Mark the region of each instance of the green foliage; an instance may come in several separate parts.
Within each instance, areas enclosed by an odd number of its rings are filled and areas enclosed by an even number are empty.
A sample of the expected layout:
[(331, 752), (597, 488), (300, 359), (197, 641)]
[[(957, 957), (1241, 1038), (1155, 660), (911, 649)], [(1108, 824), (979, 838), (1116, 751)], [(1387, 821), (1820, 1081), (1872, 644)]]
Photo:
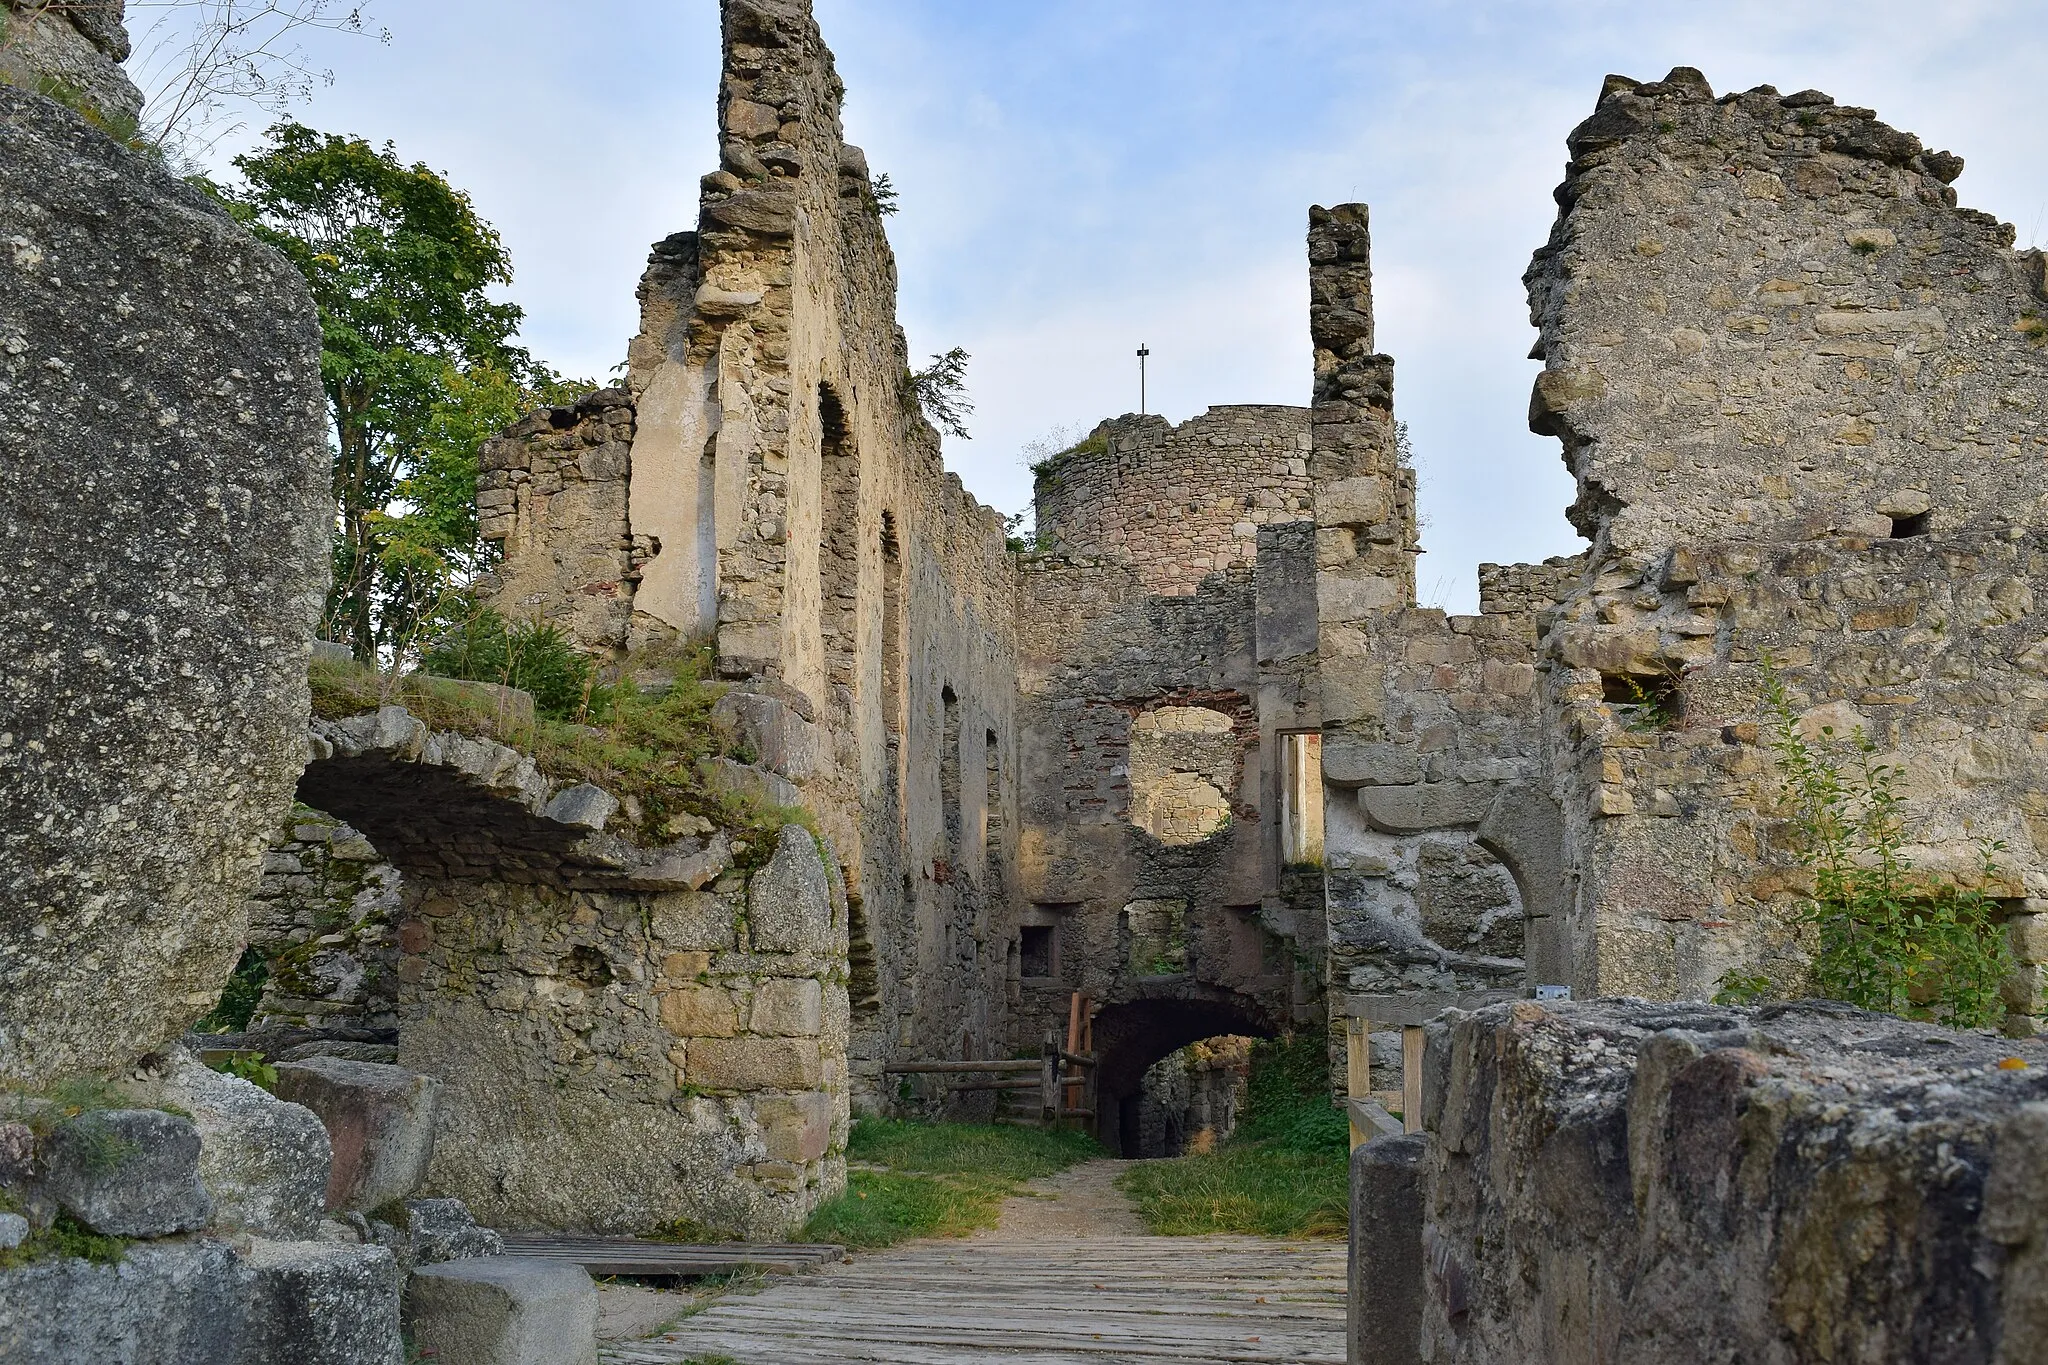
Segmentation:
[(267, 145), (234, 160), (245, 184), (218, 192), (234, 214), (305, 273), (320, 313), (323, 379), (336, 445), (333, 487), (337, 511), (334, 576), (323, 633), (351, 644), (360, 659), (406, 650), (445, 590), (483, 562), (473, 512), (476, 443), (532, 407), (575, 391), (512, 342), (523, 313), (516, 305), (491, 300), (488, 290), (511, 282), (510, 261), (495, 230), (478, 216), (468, 196), (422, 164), (405, 165), (389, 143), (381, 151), (362, 139), (323, 134), (287, 120), (270, 128)]
[(247, 1029), (259, 1004), (270, 969), (267, 959), (254, 947), (244, 950), (218, 1002), (210, 1012), (192, 1025), (193, 1032), (217, 1034), (243, 1031)]
[(1606, 700), (1620, 708), (1624, 727), (1634, 732), (1651, 732), (1675, 728), (1680, 721), (1682, 704), (1676, 676), (1668, 674), (1655, 675), (1646, 685), (1643, 679), (1631, 674), (1616, 674), (1603, 677)]
[(278, 1081), (277, 1069), (264, 1060), (261, 1054), (251, 1051), (236, 1051), (208, 1063), (212, 1070), (248, 1081), (267, 1091), (274, 1092)]
[(2014, 329), (2027, 339), (2031, 344), (2037, 347), (2048, 345), (2048, 319), (2044, 319), (2036, 310), (2028, 309), (2022, 312), (2019, 319), (2014, 325)]
[(893, 216), (898, 210), (898, 193), (887, 173), (871, 175), (868, 188), (870, 202), (878, 216)]
[(1321, 1035), (1306, 1031), (1254, 1045), (1244, 1110), (1232, 1139), (1238, 1142), (1267, 1142), (1282, 1150), (1304, 1153), (1348, 1152), (1349, 1130), (1344, 1114), (1332, 1105), (1327, 1047)]
[(1232, 1142), (1209, 1154), (1136, 1164), (1119, 1176), (1118, 1186), (1133, 1197), (1141, 1217), (1153, 1234), (1173, 1236), (1233, 1234), (1273, 1237), (1337, 1237), (1348, 1228), (1348, 1159), (1344, 1153), (1305, 1153), (1269, 1145)]
[(1743, 971), (1738, 968), (1725, 972), (1717, 982), (1718, 989), (1712, 999), (1715, 1004), (1746, 1006), (1758, 1004), (1775, 998), (1779, 993), (1776, 984), (1767, 974)]
[(1119, 1186), (1132, 1196), (1147, 1227), (1161, 1235), (1245, 1234), (1267, 1236), (1340, 1236), (1348, 1225), (1348, 1123), (1331, 1102), (1327, 1051), (1321, 1036), (1305, 1032), (1254, 1046), (1244, 1112), (1232, 1137), (1215, 1152), (1135, 1165), (1119, 1177)]
[(801, 1238), (865, 1248), (882, 1247), (913, 1237), (965, 1235), (998, 1224), (1002, 1201), (1016, 1192), (1019, 1182), (1049, 1175), (1104, 1153), (1091, 1137), (1077, 1132), (952, 1123), (928, 1124), (864, 1118), (855, 1125), (848, 1145), (848, 1159), (890, 1169), (851, 1171), (847, 1193), (819, 1207), (805, 1228)]
[(1027, 467), (1034, 476), (1034, 481), (1044, 481), (1050, 479), (1057, 464), (1071, 456), (1100, 455), (1107, 451), (1107, 437), (1100, 434), (1092, 434), (1041, 459), (1028, 462)]
[(123, 1257), (127, 1244), (122, 1238), (97, 1234), (65, 1213), (59, 1212), (50, 1227), (32, 1231), (18, 1247), (0, 1250), (0, 1270), (13, 1269), (43, 1261), (68, 1258), (85, 1260), (102, 1265), (116, 1265)]
[(546, 717), (566, 721), (601, 719), (610, 706), (612, 690), (597, 684), (595, 666), (555, 624), (533, 621), (512, 625), (496, 610), (481, 608), (466, 613), (452, 628), (440, 635), (422, 655), (421, 666), (425, 672), (452, 678), (494, 683), (527, 691), (534, 696), (537, 710)]
[(701, 764), (705, 758), (726, 756), (727, 740), (709, 717), (723, 686), (706, 681), (711, 662), (708, 648), (685, 646), (671, 656), (649, 651), (636, 657), (643, 671), (673, 669), (674, 683), (660, 693), (642, 693), (625, 683), (606, 690), (601, 718), (594, 724), (567, 723), (543, 716), (531, 726), (513, 721), (499, 704), (452, 680), (423, 673), (395, 674), (317, 660), (310, 670), (314, 715), (340, 719), (390, 704), (402, 705), (431, 727), (492, 738), (521, 749), (553, 776), (586, 781), (640, 804), (640, 837), (658, 843), (672, 839), (671, 822), (693, 815), (732, 832), (743, 848), (735, 847), (734, 867), (746, 872), (767, 862), (781, 828), (793, 823), (815, 831), (813, 815), (803, 809), (770, 805), (710, 783)]
[[(1968, 889), (1952, 882), (1935, 885), (1913, 875), (1904, 846), (1904, 811), (1896, 789), (1903, 770), (1877, 761), (1877, 745), (1859, 728), (1846, 761), (1835, 754), (1832, 727), (1823, 727), (1824, 748), (1804, 738), (1781, 676), (1766, 658), (1764, 702), (1800, 860), (1814, 875), (1814, 891), (1801, 916), (1819, 942), (1809, 970), (1812, 986), (1822, 995), (1865, 1008), (1962, 1028), (1994, 1026), (2003, 1016), (1999, 985), (2014, 966), (1995, 901), (1982, 889), (1996, 878), (1995, 856), (2004, 846), (1993, 841), (1980, 847), (1982, 884)], [(1746, 983), (1723, 978), (1723, 991), (1743, 989)]]
[(945, 353), (932, 355), (929, 367), (906, 373), (907, 396), (936, 428), (960, 439), (970, 438), (964, 420), (974, 409), (966, 395), (965, 372), (970, 356), (964, 349), (957, 346)]

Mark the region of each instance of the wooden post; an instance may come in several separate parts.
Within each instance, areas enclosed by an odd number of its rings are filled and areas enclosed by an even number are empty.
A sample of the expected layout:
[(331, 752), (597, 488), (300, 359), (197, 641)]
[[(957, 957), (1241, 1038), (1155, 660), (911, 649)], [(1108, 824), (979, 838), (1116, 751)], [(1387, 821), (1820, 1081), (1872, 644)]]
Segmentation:
[[(1345, 1022), (1346, 1032), (1346, 1059), (1347, 1095), (1352, 1098), (1369, 1098), (1371, 1093), (1370, 1078), (1370, 1022), (1362, 1018), (1347, 1018)], [(1349, 1121), (1350, 1146), (1354, 1150), (1368, 1140), (1369, 1135), (1363, 1132), (1354, 1118)]]
[(1099, 1086), (1100, 1059), (1095, 1052), (1093, 1041), (1093, 1016), (1094, 1004), (1091, 998), (1084, 996), (1082, 1015), (1082, 1043), (1081, 1052), (1096, 1059), (1095, 1063), (1087, 1068), (1083, 1090), (1084, 1107), (1092, 1112), (1087, 1126), (1091, 1136), (1100, 1136)]
[(1417, 1133), (1422, 1131), (1422, 1077), (1425, 1037), (1424, 1027), (1411, 1025), (1402, 1029), (1402, 1083), (1404, 1132)]
[(1043, 1045), (1041, 1064), (1041, 1121), (1049, 1127), (1056, 1129), (1059, 1125), (1061, 1051), (1059, 1037), (1056, 1031), (1048, 1030)]
[[(1081, 1054), (1086, 1051), (1082, 1046), (1083, 1017), (1086, 1007), (1086, 999), (1081, 992), (1076, 991), (1071, 995), (1065, 1050), (1070, 1054)], [(1064, 1108), (1083, 1108), (1082, 1083), (1081, 1078), (1072, 1078), (1065, 1084), (1062, 1100)]]

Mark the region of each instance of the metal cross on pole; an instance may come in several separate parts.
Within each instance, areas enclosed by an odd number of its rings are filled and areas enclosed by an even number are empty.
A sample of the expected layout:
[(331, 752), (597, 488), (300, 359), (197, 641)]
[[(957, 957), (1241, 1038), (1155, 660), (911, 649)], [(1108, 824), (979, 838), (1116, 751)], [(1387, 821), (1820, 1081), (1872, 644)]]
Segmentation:
[(1142, 342), (1136, 353), (1140, 366), (1140, 403), (1139, 414), (1144, 415), (1146, 411), (1146, 358), (1151, 354), (1146, 344)]

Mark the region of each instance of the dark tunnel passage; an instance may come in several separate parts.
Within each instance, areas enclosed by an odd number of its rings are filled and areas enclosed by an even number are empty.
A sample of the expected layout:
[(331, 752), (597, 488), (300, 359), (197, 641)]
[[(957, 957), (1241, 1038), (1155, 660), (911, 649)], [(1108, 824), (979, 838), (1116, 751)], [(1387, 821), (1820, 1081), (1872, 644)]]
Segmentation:
[(1101, 1059), (1097, 1099), (1098, 1138), (1108, 1150), (1122, 1156), (1138, 1156), (1132, 1124), (1146, 1071), (1171, 1053), (1194, 1042), (1227, 1034), (1266, 1039), (1276, 1036), (1277, 1029), (1262, 1011), (1229, 995), (1216, 998), (1140, 1000), (1105, 1006), (1094, 1018), (1096, 1055)]

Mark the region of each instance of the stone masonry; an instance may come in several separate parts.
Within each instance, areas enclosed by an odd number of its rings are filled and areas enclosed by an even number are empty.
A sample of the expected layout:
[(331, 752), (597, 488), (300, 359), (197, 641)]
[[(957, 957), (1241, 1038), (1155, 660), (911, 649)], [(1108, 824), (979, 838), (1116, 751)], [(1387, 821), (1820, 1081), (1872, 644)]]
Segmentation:
[[(1977, 880), (1981, 848), (2000, 842), (1989, 890), (2006, 899), (2021, 945), (2048, 878), (2042, 863), (2041, 737), (2048, 715), (2041, 607), (2048, 387), (2048, 302), (2040, 253), (2012, 251), (2013, 229), (1955, 203), (1960, 160), (1815, 91), (1714, 96), (1699, 74), (1683, 68), (1650, 85), (1610, 77), (1594, 114), (1574, 132), (1557, 228), (1527, 275), (1544, 368), (1532, 399), (1531, 426), (1558, 435), (1580, 491), (1570, 515), (1592, 542), (1585, 573), (1542, 645), (1545, 746), (1575, 874), (1570, 936), (1580, 993), (1706, 996), (1729, 969), (1763, 970), (1788, 994), (1801, 990), (1803, 949), (1789, 920), (1804, 883), (1784, 855), (1787, 825), (1758, 725), (1764, 665), (1774, 660), (1809, 732), (1866, 733), (1901, 768), (1914, 865), (1934, 878)], [(2038, 971), (2029, 967), (2008, 993), (2012, 1028), (2031, 1032), (2044, 1007)], [(1670, 691), (1664, 725), (1630, 724), (1629, 683)]]

